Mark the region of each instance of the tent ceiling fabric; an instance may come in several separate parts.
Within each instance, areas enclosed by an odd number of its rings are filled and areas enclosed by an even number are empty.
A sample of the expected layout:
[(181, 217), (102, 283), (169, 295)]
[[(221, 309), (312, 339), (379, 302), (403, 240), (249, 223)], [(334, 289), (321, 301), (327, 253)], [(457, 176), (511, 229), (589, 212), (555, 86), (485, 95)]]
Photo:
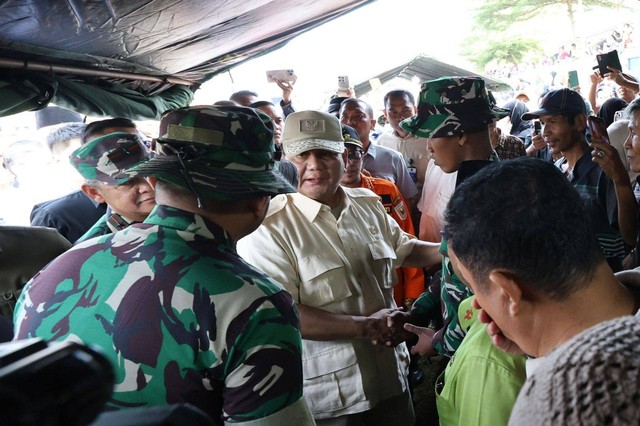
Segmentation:
[(447, 76), (478, 76), (484, 79), (488, 89), (496, 92), (513, 90), (511, 86), (506, 83), (446, 63), (424, 55), (419, 55), (410, 61), (376, 75), (367, 80), (356, 85), (354, 88), (356, 96), (361, 96), (373, 90), (368, 80), (378, 78), (382, 84), (396, 77), (412, 80), (415, 75), (421, 82)]
[[(20, 2), (0, 1), (0, 58), (86, 68), (98, 71), (113, 71), (162, 77), (174, 77), (193, 82), (192, 89), (216, 75), (247, 60), (276, 49), (303, 32), (375, 0), (334, 0), (330, 2), (317, 0), (68, 0), (26, 0)], [(115, 82), (111, 78), (109, 85), (122, 85), (143, 94), (159, 95), (172, 85), (162, 81), (155, 84), (135, 82)], [(91, 83), (90, 79), (74, 75), (72, 79)], [(14, 75), (26, 70), (13, 70)]]

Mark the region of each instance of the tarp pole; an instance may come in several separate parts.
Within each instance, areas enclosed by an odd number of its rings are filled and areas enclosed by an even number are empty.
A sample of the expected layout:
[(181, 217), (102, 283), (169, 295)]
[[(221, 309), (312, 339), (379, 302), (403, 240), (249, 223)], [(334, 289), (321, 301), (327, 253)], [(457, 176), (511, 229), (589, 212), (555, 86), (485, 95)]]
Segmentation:
[(17, 69), (46, 72), (78, 75), (98, 77), (105, 77), (133, 80), (159, 82), (190, 86), (197, 85), (196, 82), (186, 80), (173, 77), (162, 77), (132, 73), (109, 71), (83, 68), (79, 67), (54, 65), (40, 62), (28, 61), (0, 58), (0, 68)]

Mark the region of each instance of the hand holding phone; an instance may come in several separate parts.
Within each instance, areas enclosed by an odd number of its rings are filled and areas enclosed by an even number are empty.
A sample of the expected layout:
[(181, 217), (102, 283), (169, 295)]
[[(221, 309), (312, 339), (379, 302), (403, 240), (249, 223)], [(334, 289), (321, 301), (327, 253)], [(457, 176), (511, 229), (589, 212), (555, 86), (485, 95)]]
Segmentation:
[(534, 131), (538, 136), (541, 132), (542, 128), (541, 122), (539, 121), (534, 121)]
[(590, 130), (592, 135), (604, 140), (606, 143), (610, 144), (610, 142), (606, 128), (607, 128), (606, 124), (603, 119), (595, 116), (589, 116), (587, 119)]
[(601, 76), (603, 77), (611, 72), (608, 67), (610, 67), (620, 71), (622, 71), (622, 67), (620, 61), (617, 50), (613, 50), (606, 53), (596, 55), (596, 59), (598, 64), (594, 69), (598, 69)]

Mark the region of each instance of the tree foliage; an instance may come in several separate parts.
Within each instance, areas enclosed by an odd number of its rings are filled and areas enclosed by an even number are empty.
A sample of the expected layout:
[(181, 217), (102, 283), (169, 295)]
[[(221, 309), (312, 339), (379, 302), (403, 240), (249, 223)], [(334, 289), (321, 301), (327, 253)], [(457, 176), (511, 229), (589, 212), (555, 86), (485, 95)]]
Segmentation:
[(526, 55), (530, 53), (542, 53), (542, 48), (537, 40), (518, 38), (506, 38), (508, 39), (494, 40), (486, 43), (485, 47), (478, 50), (468, 50), (465, 54), (481, 69), (486, 67), (488, 63), (495, 62), (498, 64), (504, 64), (504, 63), (516, 65), (522, 63)]
[(581, 2), (585, 8), (594, 7), (604, 7), (613, 8), (621, 6), (619, 0), (487, 0), (483, 5), (478, 8), (474, 18), (477, 28), (489, 32), (499, 32), (504, 31), (516, 23), (528, 21), (538, 15), (544, 9), (553, 6), (563, 6), (573, 27), (573, 15), (576, 8)]

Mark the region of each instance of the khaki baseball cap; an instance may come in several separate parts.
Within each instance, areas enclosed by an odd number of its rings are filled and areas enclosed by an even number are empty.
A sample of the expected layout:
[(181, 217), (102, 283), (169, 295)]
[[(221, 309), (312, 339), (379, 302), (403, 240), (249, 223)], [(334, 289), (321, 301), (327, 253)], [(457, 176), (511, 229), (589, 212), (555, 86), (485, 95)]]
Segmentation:
[(311, 110), (292, 113), (286, 118), (281, 141), (285, 155), (290, 156), (294, 156), (307, 151), (317, 149), (325, 150), (339, 153), (343, 153), (345, 149), (341, 124), (337, 118), (333, 115), (325, 112)]

